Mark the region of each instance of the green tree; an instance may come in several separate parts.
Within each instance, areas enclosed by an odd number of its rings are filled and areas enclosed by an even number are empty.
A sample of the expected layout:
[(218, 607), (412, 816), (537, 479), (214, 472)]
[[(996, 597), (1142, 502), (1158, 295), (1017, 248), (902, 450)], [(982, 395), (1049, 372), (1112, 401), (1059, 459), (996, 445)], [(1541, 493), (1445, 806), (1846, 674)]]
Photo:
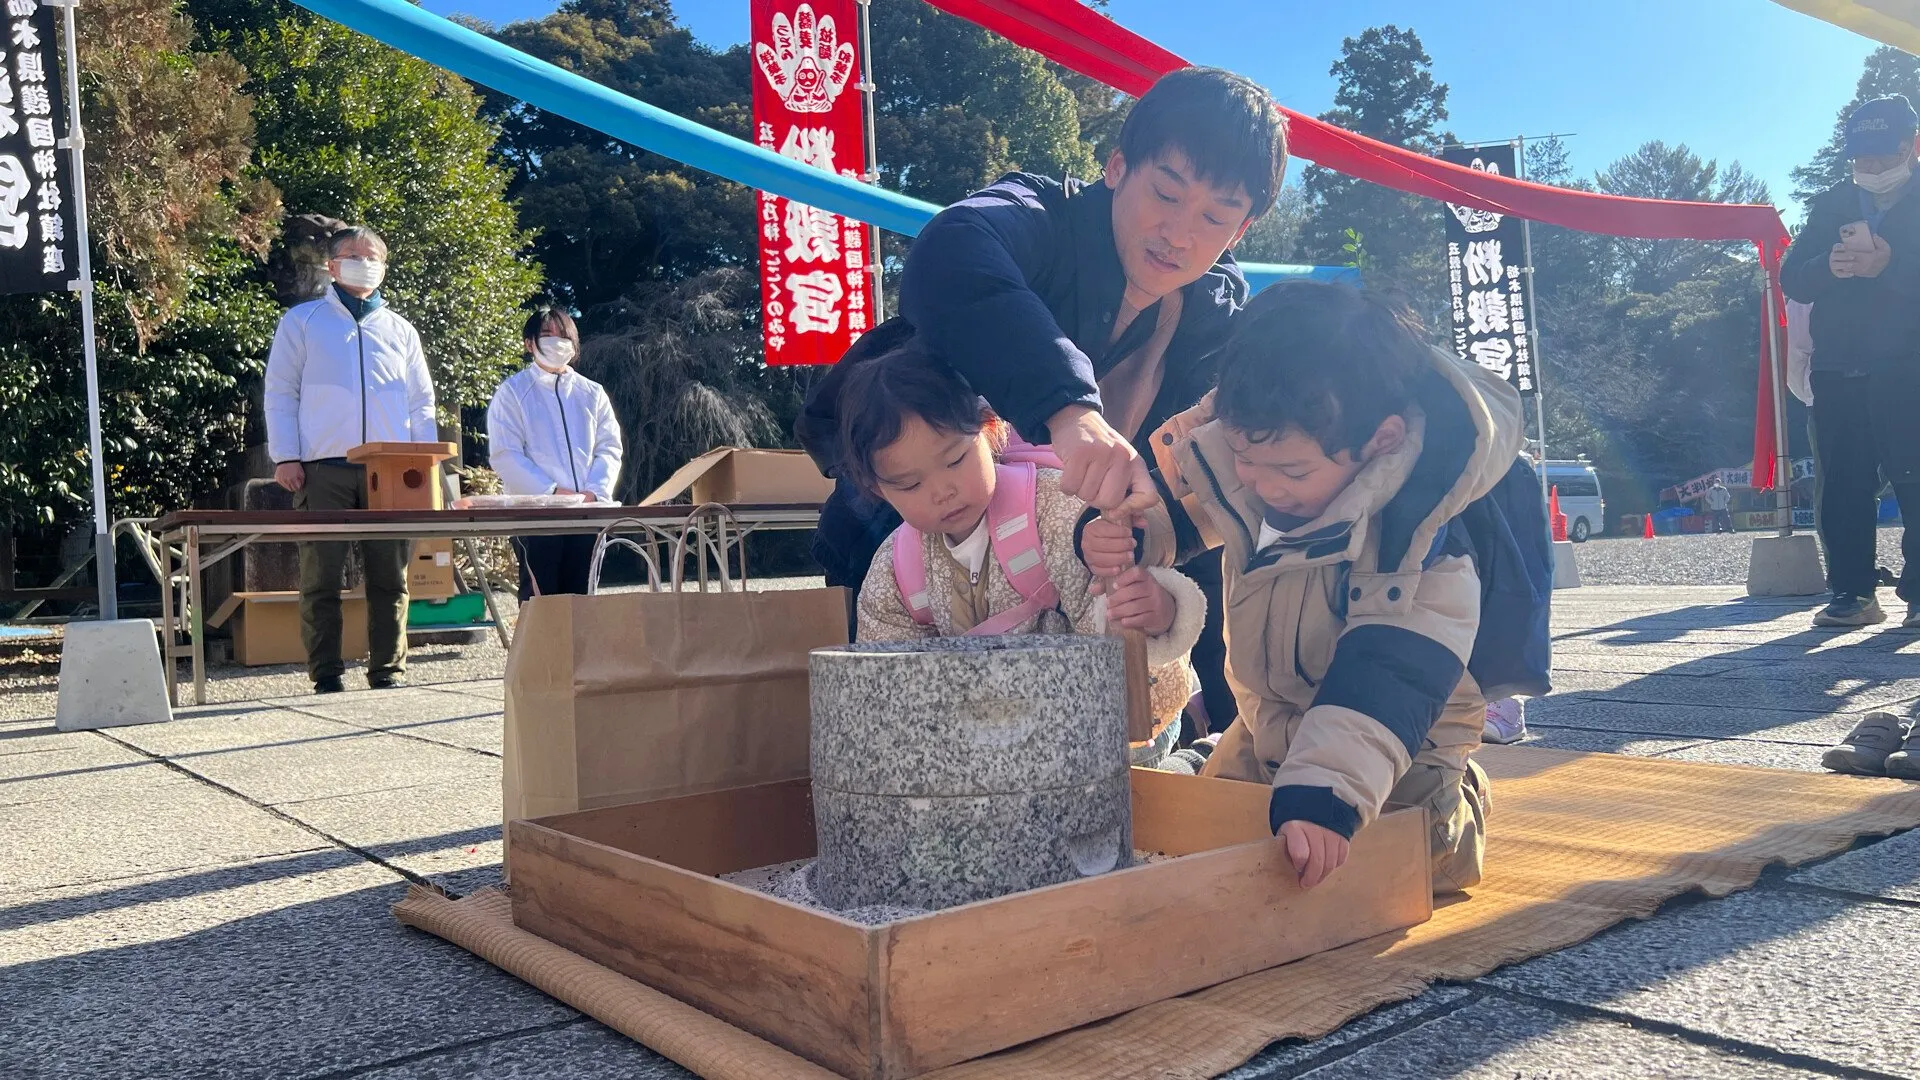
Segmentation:
[[(513, 169), (511, 192), (519, 204), (523, 224), (539, 233), (535, 248), (546, 268), (554, 296), (584, 311), (618, 300), (637, 282), (683, 280), (717, 266), (747, 266), (757, 257), (753, 191), (497, 94), (487, 95), (486, 113), (501, 125), (500, 155)], [(740, 138), (750, 136), (750, 70), (744, 47), (717, 53), (698, 43), (677, 22), (666, 0), (571, 0), (541, 20), (512, 23), (494, 33), (500, 41), (613, 89)]]
[(262, 25), (255, 8), (238, 8), (234, 27), (214, 26), (211, 40), (236, 56), (250, 72), (258, 136), (254, 170), (280, 187), (290, 213), (321, 213), (378, 229), (392, 249), (386, 297), (420, 331), (444, 420), (460, 405), (484, 403), (518, 359), (524, 302), (540, 287), (540, 268), (522, 256), (532, 237), (520, 228), (506, 194), (509, 171), (491, 157), (497, 129), (477, 115), (479, 97), (456, 76), (329, 21), (291, 12)]
[[(1603, 193), (1647, 199), (1734, 203), (1765, 203), (1771, 201), (1765, 184), (1744, 171), (1736, 161), (1723, 171), (1717, 161), (1703, 160), (1683, 144), (1671, 146), (1654, 139), (1604, 169), (1595, 177), (1595, 187)], [(1624, 286), (1633, 292), (1662, 293), (1748, 250), (1745, 244), (1713, 244), (1681, 239), (1645, 240), (1623, 238), (1615, 241)]]
[(1867, 56), (1852, 100), (1840, 111), (1830, 138), (1809, 163), (1793, 169), (1791, 176), (1795, 184), (1793, 198), (1804, 206), (1817, 195), (1851, 176), (1850, 163), (1844, 153), (1845, 121), (1860, 105), (1869, 100), (1899, 94), (1920, 105), (1920, 58), (1891, 46), (1881, 46)]
[(1232, 251), (1239, 261), (1291, 263), (1296, 261), (1300, 235), (1308, 217), (1308, 197), (1299, 185), (1289, 184), (1282, 187), (1274, 206), (1253, 225)]
[[(191, 52), (193, 28), (169, 0), (98, 0), (78, 15), (82, 119), (88, 135), (88, 182), (98, 324), (97, 342), (110, 514), (121, 516), (182, 507), (215, 485), (240, 445), (244, 416), (242, 383), (259, 373), (278, 309), (257, 279), (258, 258), (277, 231), (280, 209), (273, 185), (243, 175), (252, 150), (251, 100), (241, 89), (246, 73), (231, 58)], [(0, 468), (0, 530), (51, 538), (83, 520), (90, 511), (87, 415), (79, 305), (70, 293), (0, 297)], [(24, 563), (49, 544), (22, 544)]]
[(919, 3), (881, 3), (872, 7), (873, 56), (877, 86), (876, 131), (883, 185), (935, 203), (948, 203), (1014, 169), (1090, 179), (1099, 171), (1092, 144), (1081, 137), (1080, 102), (1107, 103), (1101, 117), (1118, 140), (1113, 113), (1120, 101), (1080, 82), (1078, 93), (1042, 57), (982, 28)]
[[(1304, 262), (1348, 263), (1349, 229), (1363, 236), (1374, 286), (1405, 294), (1421, 311), (1437, 312), (1444, 236), (1439, 206), (1431, 201), (1312, 165), (1302, 179), (1309, 210), (1297, 243)], [(1447, 119), (1447, 86), (1433, 77), (1431, 60), (1415, 31), (1390, 25), (1372, 28), (1343, 42), (1341, 58), (1329, 69), (1338, 82), (1334, 107), (1319, 118), (1337, 126), (1394, 145), (1432, 154), (1453, 137), (1440, 127)]]

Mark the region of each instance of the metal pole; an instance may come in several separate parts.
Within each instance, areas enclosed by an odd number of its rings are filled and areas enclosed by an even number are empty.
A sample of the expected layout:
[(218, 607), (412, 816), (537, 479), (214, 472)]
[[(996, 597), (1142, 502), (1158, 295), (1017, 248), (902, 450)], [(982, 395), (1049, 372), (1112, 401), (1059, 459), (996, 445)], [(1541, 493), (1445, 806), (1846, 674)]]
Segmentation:
[(83, 325), (83, 342), (88, 401), (96, 566), (101, 620), (117, 619), (117, 596), (113, 546), (108, 515), (102, 441), (101, 400), (97, 367), (93, 280), (91, 272), (84, 157), (84, 136), (81, 122), (75, 11), (78, 0), (46, 0), (63, 9), (69, 130), (64, 147), (69, 150), (79, 278), (68, 286), (80, 294)]
[[(861, 64), (861, 81), (857, 87), (862, 93), (866, 168), (865, 181), (873, 185), (879, 182), (875, 109), (877, 86), (873, 73), (870, 16), (872, 0), (856, 0), (860, 7), (859, 48)], [(871, 299), (870, 324), (875, 327), (886, 318), (883, 294), (883, 266), (880, 228), (873, 224), (869, 229), (869, 266), (871, 277)]]
[(1781, 517), (1779, 533), (1781, 537), (1793, 536), (1792, 480), (1786, 421), (1786, 397), (1785, 357), (1773, 271), (1764, 265), (1761, 269), (1769, 362), (1768, 374), (1772, 388), (1773, 421), (1775, 441), (1775, 478), (1776, 512)]
[[(1527, 333), (1529, 338), (1533, 377), (1535, 418), (1543, 504), (1549, 499), (1550, 488), (1547, 473), (1547, 444), (1544, 417), (1544, 387), (1540, 352), (1539, 317), (1534, 288), (1534, 265), (1531, 250), (1530, 220), (1522, 218), (1524, 272), (1526, 292)], [(1516, 151), (1516, 173), (1518, 179), (1526, 179), (1525, 148), (1525, 136), (1518, 136), (1512, 141)]]

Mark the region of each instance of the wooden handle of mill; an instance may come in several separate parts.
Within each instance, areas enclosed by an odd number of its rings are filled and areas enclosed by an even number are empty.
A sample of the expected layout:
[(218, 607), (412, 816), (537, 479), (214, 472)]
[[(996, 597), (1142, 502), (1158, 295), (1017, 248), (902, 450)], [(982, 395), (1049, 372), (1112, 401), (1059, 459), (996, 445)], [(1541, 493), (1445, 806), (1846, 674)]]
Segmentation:
[(1148, 666), (1146, 638), (1144, 632), (1136, 629), (1121, 630), (1124, 651), (1128, 739), (1132, 743), (1145, 742), (1153, 738), (1155, 719), (1152, 712), (1150, 675)]

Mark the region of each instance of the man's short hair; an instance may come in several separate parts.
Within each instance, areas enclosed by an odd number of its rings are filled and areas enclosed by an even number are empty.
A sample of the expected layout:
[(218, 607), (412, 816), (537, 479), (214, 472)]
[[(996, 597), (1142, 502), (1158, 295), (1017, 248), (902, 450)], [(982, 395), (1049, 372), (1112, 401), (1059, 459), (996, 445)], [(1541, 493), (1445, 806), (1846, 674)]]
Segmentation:
[(1385, 301), (1347, 285), (1294, 281), (1273, 286), (1257, 294), (1236, 319), (1234, 329), (1223, 349), (1215, 412), (1221, 422), (1257, 444), (1297, 431), (1315, 440), (1330, 457), (1342, 450), (1358, 453), (1389, 416), (1406, 414), (1417, 380), (1431, 363), (1431, 348)]
[(388, 254), (388, 247), (382, 236), (378, 232), (367, 226), (353, 225), (341, 229), (329, 235), (327, 254), (330, 261), (339, 257), (342, 250), (356, 242), (363, 241), (370, 243), (378, 252), (383, 259)]
[(1131, 168), (1157, 160), (1169, 150), (1177, 150), (1189, 160), (1201, 181), (1226, 191), (1243, 186), (1252, 203), (1247, 220), (1258, 219), (1275, 203), (1283, 181), (1287, 157), (1286, 126), (1270, 95), (1254, 81), (1225, 70), (1208, 67), (1186, 67), (1163, 76), (1137, 102), (1126, 117), (1119, 138), (1119, 150)]

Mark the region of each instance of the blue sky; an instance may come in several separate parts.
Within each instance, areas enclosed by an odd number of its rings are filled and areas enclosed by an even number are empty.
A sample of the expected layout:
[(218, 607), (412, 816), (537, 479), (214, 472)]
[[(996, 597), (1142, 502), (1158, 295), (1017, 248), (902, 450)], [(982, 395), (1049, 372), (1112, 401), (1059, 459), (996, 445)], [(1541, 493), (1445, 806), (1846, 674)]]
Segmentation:
[[(1872, 42), (1764, 0), (1513, 0), (1504, 4), (1391, 0), (1213, 0), (1205, 5), (1173, 0), (1113, 0), (1109, 12), (1117, 21), (1191, 60), (1235, 69), (1265, 84), (1284, 105), (1312, 114), (1330, 107), (1335, 84), (1328, 72), (1344, 38), (1388, 22), (1417, 30), (1433, 59), (1436, 77), (1450, 86), (1450, 126), (1465, 140), (1493, 140), (1520, 134), (1574, 133), (1568, 142), (1576, 170), (1587, 175), (1650, 138), (1684, 143), (1705, 157), (1739, 161), (1767, 182), (1777, 204), (1788, 210), (1789, 170), (1805, 161), (1829, 136), (1837, 111), (1848, 102)], [(680, 19), (702, 41), (721, 48), (746, 39), (748, 0), (675, 0)], [(444, 14), (460, 10), (496, 22), (541, 16), (557, 5), (549, 0), (426, 0), (426, 8)]]

